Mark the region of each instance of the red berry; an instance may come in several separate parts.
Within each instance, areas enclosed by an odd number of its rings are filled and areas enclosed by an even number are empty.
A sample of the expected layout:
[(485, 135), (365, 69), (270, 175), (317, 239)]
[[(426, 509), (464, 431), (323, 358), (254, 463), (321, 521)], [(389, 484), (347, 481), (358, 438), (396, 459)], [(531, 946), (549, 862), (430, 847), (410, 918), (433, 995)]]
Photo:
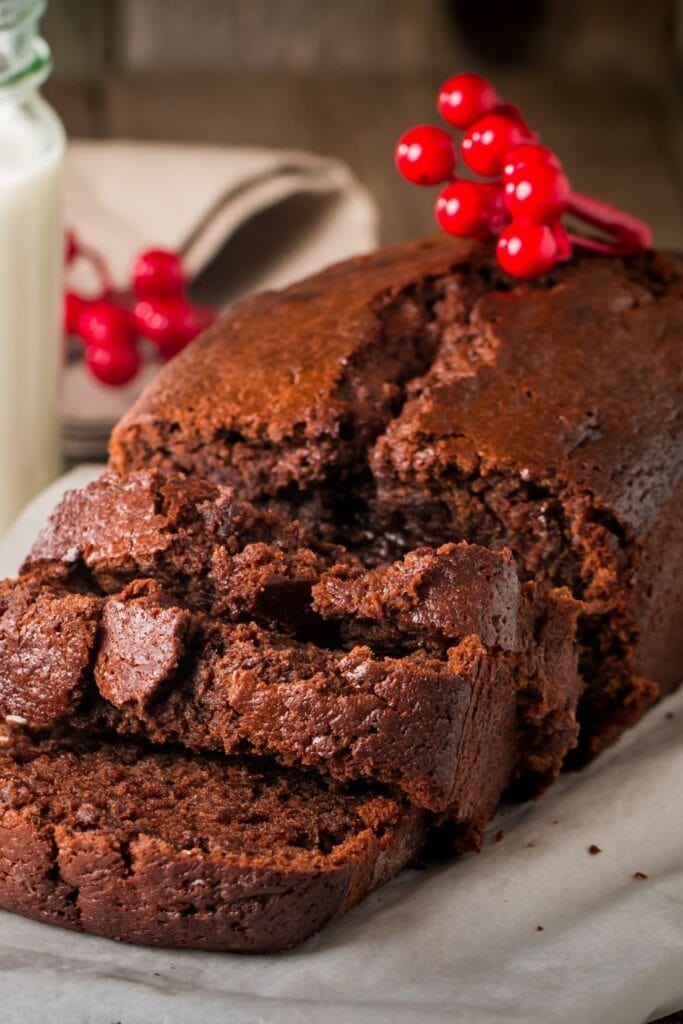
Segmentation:
[(64, 330), (69, 334), (75, 334), (79, 333), (80, 318), (89, 303), (79, 295), (72, 291), (65, 291), (63, 299), (63, 318)]
[(170, 358), (180, 351), (214, 320), (213, 311), (196, 306), (180, 295), (166, 298), (162, 297), (137, 302), (134, 309), (134, 322), (139, 332), (155, 344), (165, 358)]
[(558, 219), (564, 213), (570, 194), (569, 184), (564, 174), (555, 167), (543, 163), (524, 166), (508, 177), (505, 186), (505, 205), (514, 219), (528, 221), (538, 224), (548, 224)]
[(181, 259), (176, 253), (158, 249), (145, 251), (137, 257), (132, 268), (132, 277), (134, 292), (140, 297), (146, 297), (160, 295), (178, 295), (184, 288), (186, 281)]
[(412, 183), (424, 186), (435, 185), (451, 179), (454, 174), (456, 162), (455, 146), (451, 137), (444, 129), (435, 126), (423, 125), (412, 128), (402, 135), (396, 147), (395, 158), (396, 167), (403, 176)]
[(522, 131), (518, 124), (510, 118), (499, 114), (490, 114), (476, 121), (466, 132), (461, 145), (464, 160), (470, 169), (485, 177), (492, 177), (501, 174), (507, 153), (522, 141)]
[(84, 357), (86, 365), (92, 374), (103, 383), (112, 386), (122, 386), (130, 382), (137, 375), (140, 365), (140, 356), (132, 338), (128, 335), (109, 342), (96, 342), (87, 346)]
[(456, 128), (465, 129), (482, 116), (494, 112), (500, 101), (493, 87), (487, 81), (477, 74), (465, 73), (450, 77), (441, 87), (438, 99), (438, 110), (445, 121)]
[(498, 261), (503, 269), (510, 275), (521, 278), (532, 278), (544, 274), (554, 266), (557, 260), (558, 252), (557, 242), (550, 228), (543, 225), (513, 222), (503, 230), (498, 239), (496, 250)]
[(555, 154), (548, 148), (536, 143), (523, 143), (507, 153), (503, 169), (503, 178), (509, 177), (515, 173), (518, 169), (531, 165), (543, 164), (561, 170), (561, 163)]
[(446, 186), (439, 195), (435, 206), (436, 219), (443, 230), (457, 237), (470, 238), (485, 238), (490, 236), (493, 230), (492, 221), (497, 205), (501, 199), (500, 189), (493, 185), (462, 180), (458, 180)]
[(96, 344), (108, 344), (130, 333), (130, 316), (124, 309), (105, 299), (90, 303), (86, 303), (78, 318), (78, 332), (87, 345)]

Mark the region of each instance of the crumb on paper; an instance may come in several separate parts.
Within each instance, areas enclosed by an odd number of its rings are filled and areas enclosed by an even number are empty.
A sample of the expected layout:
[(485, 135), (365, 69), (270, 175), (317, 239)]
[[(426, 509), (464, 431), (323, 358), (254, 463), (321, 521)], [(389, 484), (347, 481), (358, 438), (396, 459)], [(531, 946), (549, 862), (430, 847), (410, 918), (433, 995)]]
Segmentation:
[(533, 841), (529, 841), (525, 844), (525, 848), (533, 848), (535, 847), (535, 843)]
[(641, 871), (636, 871), (633, 876), (633, 879), (647, 879), (648, 875)]
[(560, 820), (558, 819), (556, 819), (552, 821), (552, 824), (555, 825), (560, 823)]
[(504, 830), (501, 828), (495, 833), (494, 840), (495, 843), (500, 843), (504, 837)]
[(536, 929), (536, 931), (540, 932), (544, 931), (544, 926), (537, 924)]
[(591, 844), (588, 849), (588, 852), (592, 855), (596, 855), (603, 852), (601, 848), (595, 844)]
[(675, 718), (675, 715), (673, 711), (670, 711), (666, 712), (665, 717), (667, 720), (671, 720)]

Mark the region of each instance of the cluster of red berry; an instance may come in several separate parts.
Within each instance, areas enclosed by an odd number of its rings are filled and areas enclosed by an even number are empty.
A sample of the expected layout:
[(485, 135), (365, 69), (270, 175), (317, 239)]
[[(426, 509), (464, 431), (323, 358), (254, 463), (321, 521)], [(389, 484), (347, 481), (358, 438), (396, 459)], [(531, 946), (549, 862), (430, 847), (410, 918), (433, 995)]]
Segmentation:
[(173, 357), (213, 321), (215, 313), (191, 302), (186, 293), (187, 282), (180, 257), (175, 253), (157, 249), (145, 251), (134, 261), (131, 273), (131, 289), (124, 292), (113, 290), (104, 261), (98, 253), (81, 244), (70, 231), (67, 236), (65, 259), (68, 267), (80, 258), (90, 262), (99, 280), (99, 291), (95, 298), (86, 298), (68, 289), (64, 296), (64, 326), (67, 333), (81, 339), (85, 346), (84, 361), (90, 372), (101, 382), (111, 386), (122, 386), (134, 379), (141, 366), (139, 339), (144, 337), (155, 347), (162, 359), (167, 360)]
[[(497, 237), (496, 255), (504, 270), (515, 277), (530, 278), (546, 273), (557, 263), (570, 258), (574, 246), (609, 255), (624, 255), (649, 247), (652, 238), (646, 225), (608, 204), (573, 192), (555, 153), (539, 143), (536, 135), (529, 129), (518, 108), (501, 100), (491, 85), (479, 75), (466, 73), (454, 76), (444, 83), (438, 97), (438, 110), (447, 124), (464, 131), (460, 147), (462, 159), (470, 170), (494, 181), (480, 182), (456, 178), (456, 143), (445, 129), (425, 124), (408, 130), (398, 141), (395, 158), (398, 170), (410, 182), (427, 187), (448, 182), (437, 199), (435, 214), (441, 228), (456, 237), (473, 238)], [(612, 236), (613, 242), (567, 231), (560, 218), (567, 212)]]

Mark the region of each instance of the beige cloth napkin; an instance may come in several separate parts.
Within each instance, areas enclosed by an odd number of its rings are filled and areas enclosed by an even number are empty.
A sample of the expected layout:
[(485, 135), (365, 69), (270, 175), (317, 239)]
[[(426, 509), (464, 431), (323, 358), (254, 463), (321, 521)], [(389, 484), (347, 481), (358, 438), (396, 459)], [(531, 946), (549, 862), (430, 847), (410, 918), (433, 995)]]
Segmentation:
[[(193, 283), (193, 295), (222, 310), (252, 291), (282, 287), (333, 262), (371, 249), (377, 244), (377, 214), (373, 200), (344, 164), (334, 159), (296, 151), (119, 141), (76, 141), (68, 146), (66, 176), (66, 222), (85, 241), (106, 256), (116, 286), (125, 286), (131, 259), (144, 248), (159, 247), (181, 250)], [(80, 363), (70, 363), (65, 372), (63, 398), (65, 452), (71, 459), (101, 457), (109, 429), (159, 367), (150, 361), (140, 376), (128, 388), (108, 389), (91, 380)], [(93, 284), (86, 268), (77, 268), (70, 282), (85, 289)]]

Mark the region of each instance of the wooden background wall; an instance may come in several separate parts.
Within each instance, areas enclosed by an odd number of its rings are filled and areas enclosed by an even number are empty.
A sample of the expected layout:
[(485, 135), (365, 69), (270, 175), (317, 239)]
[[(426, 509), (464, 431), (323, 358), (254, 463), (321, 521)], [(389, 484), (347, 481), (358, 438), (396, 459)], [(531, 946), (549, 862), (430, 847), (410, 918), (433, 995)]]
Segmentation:
[(55, 54), (55, 71), (47, 90), (72, 135), (168, 139), (302, 147), (343, 157), (375, 193), (381, 209), (384, 240), (392, 241), (432, 230), (433, 193), (404, 186), (392, 167), (393, 144), (400, 132), (413, 123), (435, 120), (434, 97), (440, 80), (457, 70), (472, 69), (492, 75), (502, 93), (522, 105), (532, 124), (562, 156), (576, 188), (598, 194), (651, 221), (659, 245), (683, 247), (683, 149), (680, 84), (683, 43), (683, 0), (440, 0), (52, 0), (42, 26)]

